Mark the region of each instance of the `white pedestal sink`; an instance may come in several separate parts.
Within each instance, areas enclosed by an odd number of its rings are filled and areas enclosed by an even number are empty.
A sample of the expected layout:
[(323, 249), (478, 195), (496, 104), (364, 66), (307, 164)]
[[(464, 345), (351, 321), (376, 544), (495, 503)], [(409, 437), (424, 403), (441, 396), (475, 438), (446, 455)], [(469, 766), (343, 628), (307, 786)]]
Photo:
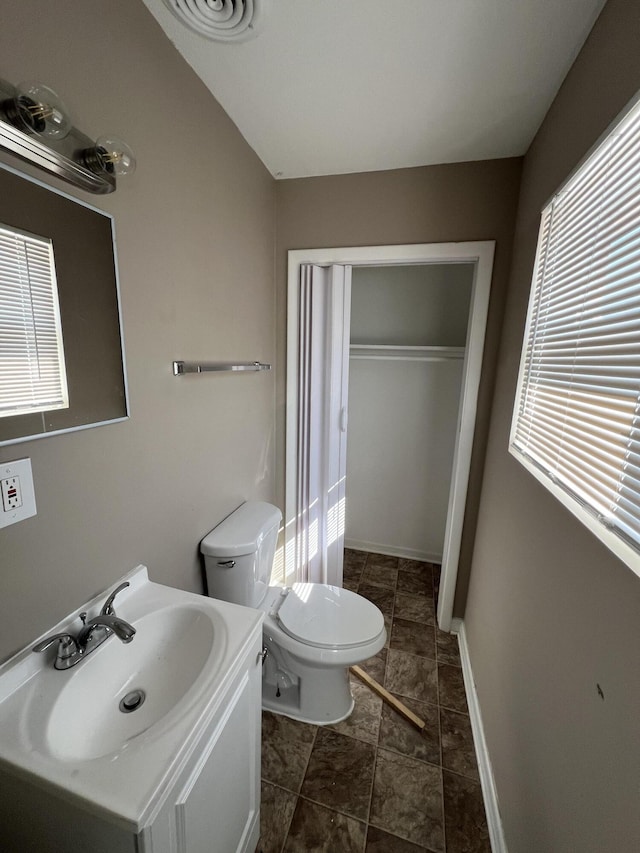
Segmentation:
[[(71, 670), (54, 670), (55, 649), (44, 655), (25, 649), (0, 668), (0, 840), (19, 849), (46, 849), (49, 853), (87, 850), (121, 851), (210, 853), (255, 850), (259, 823), (259, 760), (261, 615), (256, 611), (152, 583), (142, 565), (124, 578), (131, 585), (116, 598), (117, 614), (136, 628), (134, 640), (125, 646), (114, 635)], [(80, 609), (96, 616), (106, 593), (80, 608), (48, 633), (78, 630)], [(124, 706), (123, 699), (133, 696), (134, 711)]]

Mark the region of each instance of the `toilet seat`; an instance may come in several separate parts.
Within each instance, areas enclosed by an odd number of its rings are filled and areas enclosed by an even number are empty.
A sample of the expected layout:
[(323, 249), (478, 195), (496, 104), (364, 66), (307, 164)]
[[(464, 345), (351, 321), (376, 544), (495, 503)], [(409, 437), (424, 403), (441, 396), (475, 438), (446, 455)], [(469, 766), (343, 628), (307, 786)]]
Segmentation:
[(372, 642), (384, 631), (384, 619), (378, 608), (366, 599), (349, 590), (324, 584), (296, 583), (293, 587), (284, 589), (270, 615), (275, 618), (282, 629), (291, 637), (307, 645), (328, 649), (343, 649), (356, 647)]

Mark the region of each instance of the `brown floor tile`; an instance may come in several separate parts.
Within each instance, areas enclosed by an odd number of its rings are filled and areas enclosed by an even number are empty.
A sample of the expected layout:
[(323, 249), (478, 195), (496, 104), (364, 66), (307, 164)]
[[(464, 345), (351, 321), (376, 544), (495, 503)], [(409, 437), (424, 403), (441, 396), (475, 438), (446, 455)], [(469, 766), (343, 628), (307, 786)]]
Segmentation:
[(406, 697), (397, 696), (411, 711), (425, 721), (426, 725), (424, 731), (420, 732), (417, 728), (404, 718), (387, 703), (383, 704), (378, 743), (379, 746), (413, 758), (425, 761), (435, 765), (441, 764), (438, 706), (422, 702)]
[(436, 660), (436, 653), (434, 627), (432, 626), (398, 618), (394, 618), (393, 623), (390, 644), (390, 648), (399, 650)]
[(384, 687), (391, 692), (437, 705), (438, 698), (437, 675), (437, 665), (435, 661), (392, 649), (388, 653)]
[(339, 853), (363, 853), (366, 834), (366, 824), (332, 810), (308, 801), (301, 797), (298, 801), (283, 853)]
[(434, 766), (379, 748), (376, 768), (370, 818), (371, 825), (434, 851), (444, 851), (442, 816), (441, 770)]
[(457, 635), (445, 632), (436, 627), (435, 636), (436, 634), (437, 659), (439, 663), (445, 663), (457, 666), (461, 666), (461, 662)]
[(342, 588), (347, 589), (354, 592), (358, 592), (359, 582), (360, 581), (351, 579), (344, 577), (342, 584)]
[(425, 576), (414, 572), (398, 571), (397, 582), (397, 591), (417, 595), (427, 596), (433, 598), (433, 582), (431, 576)]
[(464, 713), (468, 715), (468, 709), (462, 671), (459, 667), (454, 666), (447, 664), (438, 664), (438, 673), (439, 702), (440, 706)]
[(380, 609), (384, 616), (392, 617), (394, 609), (394, 593), (392, 589), (382, 587), (362, 582), (361, 582), (357, 592), (373, 603)]
[(423, 576), (432, 580), (433, 576), (433, 564), (429, 562), (426, 562), (400, 558), (398, 564), (399, 570), (418, 574)]
[(443, 768), (479, 781), (479, 775), (470, 720), (468, 716), (445, 708), (440, 708), (440, 724), (442, 748), (442, 764)]
[(447, 843), (447, 853), (491, 853), (491, 849), (482, 794), (479, 783), (447, 771), (443, 771), (443, 784), (445, 828)]
[(318, 732), (301, 789), (302, 796), (355, 818), (367, 821), (375, 761), (375, 746), (325, 728), (320, 728)]
[(363, 571), (366, 559), (366, 555), (363, 555), (364, 559), (360, 560), (354, 559), (345, 559), (343, 565), (343, 579), (359, 581)]
[(335, 731), (376, 745), (378, 738), (383, 700), (355, 676), (351, 676), (351, 691), (355, 702), (354, 709), (349, 718), (329, 727)]
[(261, 800), (260, 823), (261, 831), (258, 849), (263, 853), (281, 853), (295, 808), (297, 799), (295, 794), (263, 781), (261, 788)]
[(397, 570), (399, 559), (390, 555), (378, 554), (370, 552), (367, 557), (366, 567), (370, 567), (374, 566), (379, 567), (383, 567)]
[(345, 566), (356, 567), (360, 569), (364, 568), (368, 554), (367, 552), (353, 549), (345, 548), (344, 551), (343, 565)]
[(316, 734), (316, 726), (295, 721), (283, 716), (264, 711), (262, 715), (262, 776), (265, 780), (297, 793), (300, 789)]
[(371, 658), (359, 664), (360, 668), (362, 669), (375, 680), (384, 686), (387, 658), (388, 652), (387, 648), (383, 648), (381, 651)]
[(400, 618), (425, 624), (435, 625), (435, 612), (434, 603), (432, 599), (426, 596), (414, 595), (397, 591), (395, 597), (395, 604), (393, 614), (395, 618)]
[(395, 590), (398, 576), (398, 572), (397, 567), (382, 565), (370, 565), (368, 562), (362, 573), (361, 582), (365, 584), (375, 585)]
[(367, 836), (367, 841), (365, 853), (423, 853), (427, 848), (413, 844), (413, 843), (387, 833), (373, 826), (369, 826)]
[(348, 581), (356, 584), (360, 582), (363, 570), (364, 569), (358, 568), (350, 568), (345, 566), (343, 570), (343, 583)]

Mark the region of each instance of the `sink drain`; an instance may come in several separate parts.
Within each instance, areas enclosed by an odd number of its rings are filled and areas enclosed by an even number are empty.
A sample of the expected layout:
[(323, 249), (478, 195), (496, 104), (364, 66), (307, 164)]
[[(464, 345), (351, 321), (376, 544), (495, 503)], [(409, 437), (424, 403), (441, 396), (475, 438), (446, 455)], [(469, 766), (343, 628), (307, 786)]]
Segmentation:
[(130, 713), (136, 710), (144, 703), (146, 696), (145, 692), (141, 689), (138, 689), (131, 691), (120, 701), (119, 706), (120, 711), (124, 713)]

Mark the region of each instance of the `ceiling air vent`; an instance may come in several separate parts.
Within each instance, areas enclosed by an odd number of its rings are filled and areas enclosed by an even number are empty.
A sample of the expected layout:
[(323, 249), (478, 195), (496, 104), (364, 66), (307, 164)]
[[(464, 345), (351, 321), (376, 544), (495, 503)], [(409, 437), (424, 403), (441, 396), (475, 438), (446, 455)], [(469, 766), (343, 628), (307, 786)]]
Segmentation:
[(208, 39), (220, 41), (244, 41), (256, 36), (261, 26), (265, 8), (270, 0), (163, 0), (176, 17), (192, 30)]

